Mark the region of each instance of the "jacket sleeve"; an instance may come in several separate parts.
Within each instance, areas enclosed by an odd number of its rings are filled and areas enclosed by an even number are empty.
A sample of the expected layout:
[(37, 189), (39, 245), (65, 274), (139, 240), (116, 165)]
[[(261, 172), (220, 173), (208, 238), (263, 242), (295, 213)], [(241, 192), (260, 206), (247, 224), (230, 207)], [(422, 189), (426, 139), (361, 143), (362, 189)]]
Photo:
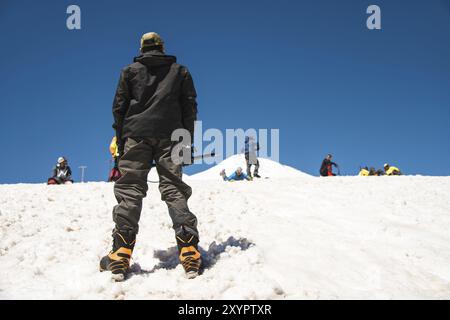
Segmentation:
[(236, 173), (235, 172), (233, 173), (229, 176), (227, 177), (227, 181), (229, 181), (234, 180), (232, 181), (236, 180)]
[(323, 160), (321, 165), (320, 170), (321, 173), (325, 171), (327, 165), (326, 160)]
[(66, 180), (71, 180), (72, 178), (72, 172), (70, 167), (68, 165), (67, 169), (67, 173)]
[(196, 98), (197, 96), (192, 77), (188, 70), (184, 67), (182, 71), (183, 79), (181, 89), (181, 95), (180, 100), (182, 111), (182, 115), (183, 127), (190, 132), (192, 141), (193, 140), (194, 130), (194, 124), (197, 118), (197, 105)]
[(112, 108), (114, 120), (113, 127), (115, 129), (118, 142), (118, 144), (122, 144), (122, 133), (123, 123), (124, 119), (129, 107), (130, 99), (130, 94), (128, 82), (126, 68), (121, 73), (119, 82), (117, 87), (116, 92), (114, 99)]

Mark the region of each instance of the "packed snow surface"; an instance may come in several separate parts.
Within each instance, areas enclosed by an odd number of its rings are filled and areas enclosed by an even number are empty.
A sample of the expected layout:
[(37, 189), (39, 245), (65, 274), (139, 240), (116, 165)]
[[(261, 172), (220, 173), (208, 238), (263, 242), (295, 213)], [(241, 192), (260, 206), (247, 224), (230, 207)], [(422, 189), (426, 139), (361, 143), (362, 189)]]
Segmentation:
[[(243, 168), (243, 172), (246, 172), (246, 163), (245, 158), (243, 154), (237, 154), (239, 155), (234, 155), (226, 159), (215, 166), (209, 169), (191, 176), (192, 179), (199, 180), (211, 180), (209, 179), (217, 180), (220, 176), (220, 171), (224, 168), (228, 176), (231, 174), (239, 167)], [(265, 158), (259, 158), (258, 160), (261, 168), (260, 172), (263, 177), (281, 178), (292, 177), (304, 177), (308, 175), (296, 169)], [(252, 167), (252, 173), (254, 168)]]
[(194, 190), (189, 207), (198, 216), (205, 270), (200, 277), (189, 281), (177, 261), (174, 237), (166, 207), (160, 200), (157, 184), (150, 183), (141, 218), (140, 230), (132, 262), (132, 273), (126, 282), (112, 283), (109, 273), (98, 272), (98, 260), (111, 249), (111, 210), (115, 203), (112, 183), (91, 183), (57, 186), (38, 184), (0, 185), (0, 299), (180, 299), (351, 299), (450, 298), (450, 178), (413, 176), (391, 177), (338, 177), (324, 178), (312, 177), (290, 168), (262, 159), (260, 172), (264, 178), (248, 182), (225, 182), (220, 180), (219, 171), (224, 167), (230, 174), (236, 165), (244, 167), (243, 160), (236, 156), (203, 173), (185, 178)]

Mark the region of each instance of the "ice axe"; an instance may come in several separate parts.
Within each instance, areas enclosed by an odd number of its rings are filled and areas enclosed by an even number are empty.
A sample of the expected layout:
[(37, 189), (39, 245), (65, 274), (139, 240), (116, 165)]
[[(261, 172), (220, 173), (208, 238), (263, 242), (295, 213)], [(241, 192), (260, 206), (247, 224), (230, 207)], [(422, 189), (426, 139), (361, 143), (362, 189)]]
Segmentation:
[(193, 156), (192, 154), (191, 159), (191, 163), (189, 164), (183, 164), (183, 166), (187, 166), (194, 163), (194, 161), (206, 158), (211, 158), (216, 156), (216, 154), (215, 152), (211, 152), (213, 153), (198, 155), (200, 156)]

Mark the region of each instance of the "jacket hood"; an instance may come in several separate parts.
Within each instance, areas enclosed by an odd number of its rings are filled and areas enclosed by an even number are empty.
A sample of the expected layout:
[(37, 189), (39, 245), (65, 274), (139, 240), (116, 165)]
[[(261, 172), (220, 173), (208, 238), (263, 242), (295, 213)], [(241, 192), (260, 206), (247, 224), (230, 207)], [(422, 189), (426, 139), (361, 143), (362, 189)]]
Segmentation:
[(143, 64), (147, 66), (155, 66), (170, 65), (174, 63), (176, 63), (176, 58), (175, 56), (167, 55), (159, 51), (155, 50), (156, 51), (149, 51), (142, 54), (134, 58), (134, 62), (138, 62)]

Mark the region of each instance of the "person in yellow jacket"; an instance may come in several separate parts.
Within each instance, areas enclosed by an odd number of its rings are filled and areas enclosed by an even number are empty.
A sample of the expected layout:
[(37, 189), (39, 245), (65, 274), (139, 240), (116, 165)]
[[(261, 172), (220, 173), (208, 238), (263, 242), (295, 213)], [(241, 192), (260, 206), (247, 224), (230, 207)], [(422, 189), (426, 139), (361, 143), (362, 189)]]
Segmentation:
[(396, 175), (400, 175), (402, 174), (400, 170), (397, 167), (391, 166), (390, 165), (386, 163), (384, 166), (385, 174), (389, 176)]
[(365, 168), (361, 168), (360, 173), (359, 171), (359, 176), (369, 176), (370, 174), (370, 172), (366, 166)]
[(119, 152), (117, 144), (117, 138), (118, 137), (114, 136), (111, 141), (109, 149), (111, 154), (114, 159), (117, 159), (119, 155)]
[(375, 168), (374, 167), (370, 167), (370, 170), (367, 166), (362, 168), (361, 167), (359, 174), (357, 175), (362, 176), (381, 176), (385, 174), (382, 169), (375, 170)]
[(110, 172), (108, 179), (108, 182), (114, 182), (118, 180), (121, 176), (120, 172), (118, 168), (119, 153), (119, 149), (117, 143), (117, 138), (118, 137), (114, 136), (111, 141), (109, 148), (111, 155), (114, 160), (114, 165)]

